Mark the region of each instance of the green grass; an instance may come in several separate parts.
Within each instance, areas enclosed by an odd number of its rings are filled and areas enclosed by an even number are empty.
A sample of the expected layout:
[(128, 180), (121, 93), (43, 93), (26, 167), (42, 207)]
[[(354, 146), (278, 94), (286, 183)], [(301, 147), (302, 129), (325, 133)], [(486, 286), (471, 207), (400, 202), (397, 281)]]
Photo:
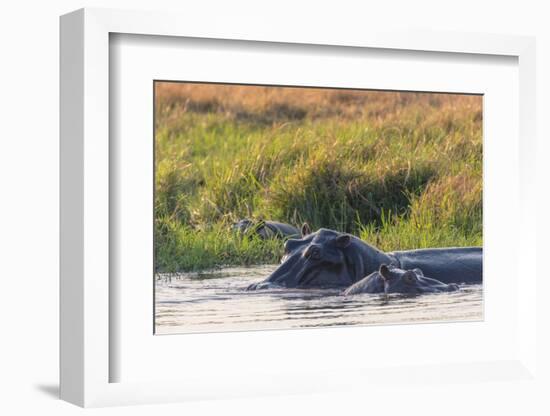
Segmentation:
[(182, 271), (198, 271), (212, 268), (222, 265), (249, 265), (261, 263), (277, 263), (283, 253), (282, 241), (274, 240), (262, 240), (256, 236), (249, 238), (240, 238), (226, 226), (222, 224), (216, 224), (204, 230), (197, 230), (175, 221), (163, 220), (157, 232), (157, 244), (156, 248), (157, 270), (173, 272)]
[[(482, 245), (482, 144), (480, 106), (469, 98), (423, 94), (394, 103), (386, 97), (378, 102), (372, 94), (367, 102), (356, 106), (370, 109), (353, 117), (336, 114), (320, 115), (307, 106), (296, 116), (283, 108), (280, 113), (259, 108), (257, 114), (248, 109), (244, 118), (239, 111), (226, 108), (221, 111), (209, 105), (182, 109), (177, 100), (157, 101), (156, 147), (155, 253), (157, 271), (178, 271), (197, 270), (224, 265), (245, 265), (277, 262), (282, 252), (282, 242), (243, 238), (230, 231), (230, 224), (243, 218), (270, 219), (298, 225), (306, 221), (315, 229), (323, 227), (352, 233), (384, 250), (432, 247)], [(351, 111), (344, 95), (342, 101), (347, 115)]]

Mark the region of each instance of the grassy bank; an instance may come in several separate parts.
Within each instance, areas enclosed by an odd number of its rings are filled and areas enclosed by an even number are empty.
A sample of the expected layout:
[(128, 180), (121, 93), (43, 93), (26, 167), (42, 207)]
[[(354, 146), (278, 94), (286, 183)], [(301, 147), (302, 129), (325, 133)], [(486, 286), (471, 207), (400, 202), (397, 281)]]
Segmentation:
[(225, 264), (235, 265), (276, 262), (282, 251), (281, 242), (241, 238), (230, 231), (230, 224), (245, 217), (277, 220), (297, 225), (307, 221), (314, 228), (325, 227), (353, 233), (385, 250), (445, 246), (481, 245), (482, 241), (482, 142), (480, 97), (451, 95), (260, 88), (157, 83), (155, 155), (156, 159), (155, 242), (157, 269), (161, 271), (195, 270)]

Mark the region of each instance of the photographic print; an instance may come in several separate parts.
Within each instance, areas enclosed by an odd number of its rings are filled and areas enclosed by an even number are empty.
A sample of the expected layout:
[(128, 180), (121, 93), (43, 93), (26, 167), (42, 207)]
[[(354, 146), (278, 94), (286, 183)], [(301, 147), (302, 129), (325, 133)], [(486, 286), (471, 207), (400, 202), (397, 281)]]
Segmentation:
[(154, 273), (155, 334), (310, 328), (338, 326), (483, 320), (482, 250), (483, 236), (483, 140), (482, 95), (323, 88), (154, 81), (155, 130)]

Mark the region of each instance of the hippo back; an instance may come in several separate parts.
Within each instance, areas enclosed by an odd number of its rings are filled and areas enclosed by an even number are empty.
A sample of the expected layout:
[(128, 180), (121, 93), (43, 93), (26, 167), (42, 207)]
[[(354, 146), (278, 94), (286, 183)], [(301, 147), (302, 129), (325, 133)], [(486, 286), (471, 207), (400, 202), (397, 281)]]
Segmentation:
[(397, 260), (401, 269), (408, 269), (419, 268), (428, 276), (432, 277), (445, 283), (482, 283), (482, 261), (483, 255), (481, 247), (473, 247), (457, 248), (453, 247), (449, 248), (423, 249), (404, 251), (397, 251), (388, 254)]
[(287, 237), (300, 237), (300, 231), (295, 227), (289, 224), (273, 221), (264, 221), (264, 229), (265, 235), (262, 237), (268, 237), (272, 235), (274, 236)]

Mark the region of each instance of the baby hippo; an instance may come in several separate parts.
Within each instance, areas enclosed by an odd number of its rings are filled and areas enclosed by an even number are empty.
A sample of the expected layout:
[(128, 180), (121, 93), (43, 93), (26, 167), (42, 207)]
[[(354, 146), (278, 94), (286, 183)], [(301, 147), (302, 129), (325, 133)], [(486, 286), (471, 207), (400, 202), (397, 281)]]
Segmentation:
[(454, 284), (446, 284), (433, 278), (425, 277), (420, 269), (403, 270), (391, 265), (382, 264), (378, 271), (370, 274), (346, 289), (343, 294), (348, 295), (367, 293), (374, 294), (383, 292), (386, 296), (390, 293), (417, 294), (455, 291), (459, 289), (458, 285)]

